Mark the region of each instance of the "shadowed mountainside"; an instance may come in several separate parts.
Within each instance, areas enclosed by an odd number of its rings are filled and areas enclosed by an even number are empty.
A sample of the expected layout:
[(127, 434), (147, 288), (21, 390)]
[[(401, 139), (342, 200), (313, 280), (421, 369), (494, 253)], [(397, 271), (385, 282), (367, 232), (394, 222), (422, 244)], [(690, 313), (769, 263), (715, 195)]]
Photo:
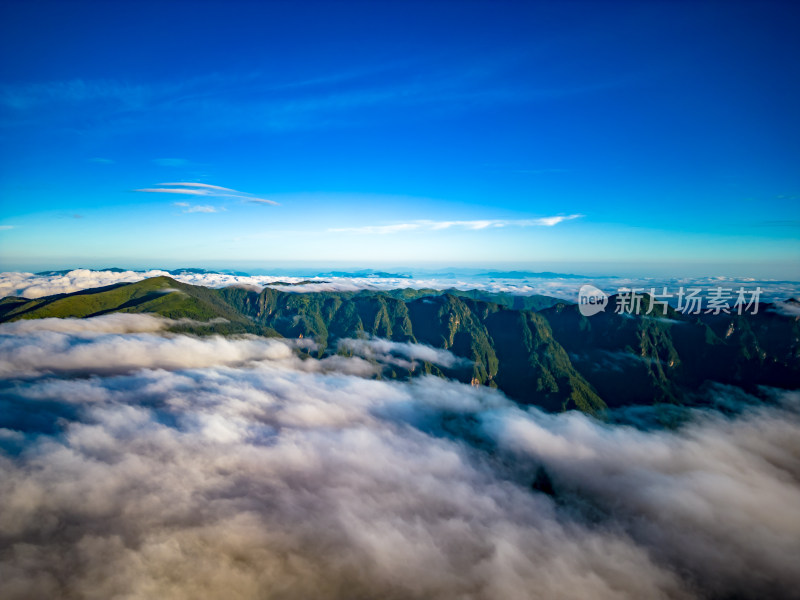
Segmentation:
[[(711, 383), (734, 384), (754, 393), (762, 385), (789, 388), (800, 387), (800, 317), (778, 312), (763, 304), (758, 314), (683, 315), (669, 308), (639, 315), (617, 314), (610, 310), (588, 318), (581, 315), (577, 306), (540, 296), (525, 298), (499, 294), (404, 289), (383, 291), (297, 293), (268, 288), (259, 292), (237, 287), (214, 289), (184, 284), (164, 276), (136, 282), (30, 300), (8, 297), (0, 300), (0, 321), (54, 317), (89, 317), (115, 312), (152, 313), (176, 320), (169, 331), (199, 334), (251, 334), (314, 339), (316, 356), (349, 351), (336, 343), (344, 338), (377, 337), (399, 342), (419, 343), (446, 350), (471, 361), (471, 366), (442, 367), (423, 362), (409, 371), (397, 366), (384, 371), (383, 377), (404, 378), (421, 373), (431, 373), (481, 385), (497, 387), (521, 404), (532, 404), (553, 411), (576, 408), (594, 414), (609, 406), (666, 403), (692, 404), (698, 400), (698, 390)], [(644, 298), (643, 309), (649, 308), (649, 300)]]

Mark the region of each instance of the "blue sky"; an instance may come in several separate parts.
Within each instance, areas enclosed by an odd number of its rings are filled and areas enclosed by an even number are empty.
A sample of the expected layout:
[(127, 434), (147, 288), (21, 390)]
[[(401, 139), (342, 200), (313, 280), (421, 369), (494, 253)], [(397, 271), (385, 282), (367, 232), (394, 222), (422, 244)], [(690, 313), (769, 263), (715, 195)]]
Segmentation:
[(360, 266), (473, 265), (640, 275), (727, 275), (800, 279), (800, 40), (796, 34), (800, 11), (793, 2), (511, 2), (218, 3), (208, 2), (5, 2), (0, 8), (0, 196), (0, 268), (5, 270), (73, 267), (262, 267), (303, 264)]

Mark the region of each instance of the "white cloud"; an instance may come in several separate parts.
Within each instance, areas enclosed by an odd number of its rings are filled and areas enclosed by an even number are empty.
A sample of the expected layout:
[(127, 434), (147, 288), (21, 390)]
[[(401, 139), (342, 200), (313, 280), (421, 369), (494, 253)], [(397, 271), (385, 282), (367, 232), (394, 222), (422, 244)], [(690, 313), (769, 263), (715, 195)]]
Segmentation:
[(177, 186), (195, 188), (200, 188), (208, 190), (212, 190), (228, 192), (237, 192), (229, 188), (208, 184), (201, 183), (185, 182), (176, 182), (174, 183), (159, 183), (158, 186)]
[(182, 212), (189, 213), (215, 213), (224, 210), (210, 205), (194, 205), (196, 206), (191, 206)]
[(417, 361), (424, 361), (436, 365), (449, 368), (472, 365), (472, 361), (456, 356), (452, 352), (420, 344), (404, 343), (377, 338), (371, 339), (357, 339), (347, 338), (338, 340), (338, 349), (347, 351), (355, 355), (412, 370), (417, 367)]
[(773, 310), (778, 313), (786, 316), (795, 317), (800, 317), (800, 303), (796, 302), (779, 302), (775, 303)]
[(531, 459), (547, 468), (557, 489), (582, 495), (614, 521), (623, 522), (632, 537), (650, 545), (653, 558), (697, 573), (709, 596), (724, 596), (735, 592), (745, 597), (759, 597), (758, 589), (771, 586), (764, 580), (800, 580), (790, 565), (800, 549), (800, 505), (793, 504), (800, 499), (800, 446), (791, 438), (800, 431), (797, 394), (793, 394), (786, 410), (763, 407), (746, 411), (742, 417), (734, 419), (712, 413), (697, 412), (692, 423), (679, 431), (647, 433), (624, 427), (603, 427), (577, 414), (520, 419), (510, 412), (490, 419), (489, 428), (501, 448), (513, 454), (517, 460)]
[[(227, 365), (239, 365), (262, 360), (296, 360), (291, 348), (299, 347), (314, 350), (317, 346), (310, 340), (267, 339), (249, 335), (233, 338), (213, 337), (201, 340), (184, 335), (171, 335), (166, 339), (151, 335), (176, 325), (205, 325), (226, 320), (218, 319), (206, 323), (185, 319), (174, 320), (152, 315), (118, 313), (83, 319), (53, 318), (26, 320), (0, 324), (0, 336), (6, 336), (5, 343), (0, 349), (0, 378), (31, 376), (43, 373), (124, 373), (145, 368), (170, 370)], [(378, 339), (342, 339), (338, 348), (377, 363), (400, 366), (413, 370), (420, 360), (448, 368), (472, 365), (471, 361), (455, 356), (451, 352), (419, 344), (401, 343)], [(380, 371), (378, 365), (347, 360), (334, 356), (321, 361), (307, 361), (303, 369), (342, 369), (346, 363), (356, 367), (355, 374), (370, 376)]]
[(13, 229), (16, 227), (12, 225), (0, 225), (0, 230), (8, 230)]
[[(230, 340), (226, 351), (215, 338), (98, 333), (92, 321), (81, 334), (77, 322), (54, 338), (32, 338), (45, 331), (0, 335), (0, 351), (13, 357), (18, 343), (40, 349), (37, 361), (52, 366), (65, 351), (73, 368), (90, 377), (53, 377), (13, 382), (13, 394), (0, 395), (0, 448), (0, 513), (0, 593), (1, 597), (262, 598), (279, 593), (284, 598), (530, 598), (584, 599), (743, 597), (791, 597), (800, 584), (795, 560), (800, 550), (800, 398), (788, 394), (781, 404), (726, 417), (695, 411), (689, 425), (674, 431), (644, 431), (602, 424), (579, 414), (548, 415), (516, 407), (497, 392), (428, 377), (401, 383), (355, 377), (364, 361), (336, 356), (337, 362), (301, 360), (267, 340)], [(108, 366), (150, 352), (152, 369), (125, 374)], [(255, 347), (277, 351), (245, 366), (232, 366), (231, 357)], [(542, 466), (552, 481), (555, 498), (532, 490), (531, 483)], [(87, 345), (96, 349), (81, 354), (75, 349)]]
[[(64, 273), (36, 275), (31, 273), (10, 272), (0, 273), (0, 298), (7, 295), (35, 298), (60, 293), (66, 293), (118, 283), (138, 281), (150, 277), (167, 275), (185, 283), (216, 288), (237, 285), (257, 290), (280, 282), (296, 284), (302, 281), (311, 281), (300, 285), (277, 286), (284, 291), (301, 293), (327, 291), (389, 290), (399, 288), (476, 290), (523, 295), (541, 294), (571, 301), (577, 301), (579, 287), (587, 283), (597, 285), (610, 294), (623, 287), (651, 288), (662, 289), (664, 285), (673, 290), (680, 286), (714, 287), (720, 285), (721, 278), (686, 278), (665, 280), (644, 278), (569, 279), (557, 278), (519, 278), (511, 279), (462, 276), (401, 278), (347, 277), (319, 277), (276, 275), (245, 276), (216, 273), (187, 273), (173, 276), (162, 270), (114, 272), (77, 269)], [(786, 281), (724, 279), (726, 287), (744, 286), (749, 289), (762, 288), (761, 301), (772, 302), (800, 296), (800, 284)]]
[(275, 205), (279, 205), (279, 203), (275, 201), (267, 199), (250, 197), (242, 197), (246, 202), (260, 204)]
[(522, 226), (553, 226), (562, 222), (578, 218), (584, 215), (570, 215), (568, 216), (557, 216), (547, 217), (526, 221), (520, 221), (516, 223)]
[(166, 271), (160, 270), (138, 271), (95, 271), (87, 269), (76, 269), (71, 271), (46, 275), (12, 272), (0, 273), (0, 296), (20, 296), (28, 298), (35, 298), (62, 293), (71, 293), (76, 291), (120, 283), (126, 283), (138, 281), (150, 277), (169, 275)]
[(9, 335), (22, 336), (44, 331), (76, 334), (81, 333), (135, 333), (160, 331), (177, 322), (172, 320), (145, 314), (135, 314), (117, 313), (82, 319), (75, 319), (51, 318), (23, 320), (0, 324), (0, 335)]
[(209, 205), (193, 205), (187, 202), (173, 202), (172, 205), (174, 206), (183, 208), (183, 213), (214, 213), (226, 210), (223, 208), (219, 208)]
[(421, 220), (405, 223), (344, 228), (332, 228), (327, 231), (368, 234), (390, 234), (408, 231), (435, 231), (453, 228), (471, 230), (480, 230), (492, 228), (515, 227), (551, 227), (565, 221), (582, 217), (583, 215), (575, 214), (564, 216), (553, 216), (533, 219), (515, 220), (500, 220), (496, 219), (484, 220), (463, 220), (443, 221)]
[(182, 194), (187, 195), (207, 196), (212, 195), (207, 192), (208, 191), (196, 189), (179, 189), (157, 188), (145, 188), (134, 190), (138, 192), (157, 193)]
[[(292, 358), (292, 350), (289, 343), (271, 339), (235, 339), (216, 336), (203, 340), (188, 336), (172, 336), (165, 338), (148, 334), (158, 326), (158, 322), (87, 323), (86, 329), (80, 330), (83, 321), (71, 319), (62, 324), (47, 324), (47, 328), (15, 328), (16, 323), (0, 324), (0, 332), (11, 336), (0, 350), (0, 378), (27, 377), (42, 373), (125, 373), (146, 368), (170, 370), (207, 367), (218, 365), (240, 365), (259, 360)], [(116, 327), (129, 326), (132, 331), (125, 335), (112, 331)], [(160, 328), (170, 324), (162, 322)]]
[[(158, 332), (176, 325), (210, 325), (229, 322), (223, 318), (216, 318), (206, 322), (198, 321), (186, 318), (172, 319), (149, 314), (112, 313), (95, 317), (78, 319), (74, 318), (56, 318), (26, 319), (0, 324), (0, 335), (28, 336), (40, 332), (50, 332), (66, 334), (85, 334), (89, 337), (93, 337), (97, 334), (147, 333)], [(163, 293), (183, 292), (166, 288), (159, 291)]]
[(233, 189), (209, 184), (186, 182), (176, 182), (174, 183), (163, 183), (158, 185), (171, 187), (145, 188), (134, 190), (138, 192), (156, 193), (180, 194), (228, 199), (236, 199), (242, 202), (246, 202), (270, 205), (279, 205), (279, 203), (271, 200), (257, 197), (245, 192), (241, 192)]

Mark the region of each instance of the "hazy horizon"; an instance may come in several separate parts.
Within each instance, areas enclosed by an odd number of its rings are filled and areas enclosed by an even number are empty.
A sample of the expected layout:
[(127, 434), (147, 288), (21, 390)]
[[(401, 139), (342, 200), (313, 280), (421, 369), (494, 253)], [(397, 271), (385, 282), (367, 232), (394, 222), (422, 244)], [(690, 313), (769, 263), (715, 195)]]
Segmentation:
[(410, 263), (399, 260), (389, 262), (359, 261), (249, 261), (155, 260), (151, 261), (131, 260), (57, 260), (5, 264), (0, 260), (0, 272), (41, 272), (80, 269), (103, 270), (113, 268), (140, 271), (164, 269), (171, 270), (184, 268), (203, 269), (213, 272), (222, 271), (240, 271), (252, 274), (311, 275), (337, 270), (352, 271), (386, 271), (424, 275), (446, 272), (468, 275), (490, 271), (512, 271), (545, 272), (603, 278), (650, 278), (657, 279), (706, 278), (723, 277), (727, 278), (800, 282), (800, 263), (750, 265), (741, 263), (729, 263), (686, 265), (676, 268), (673, 264), (583, 263), (480, 262), (436, 261)]

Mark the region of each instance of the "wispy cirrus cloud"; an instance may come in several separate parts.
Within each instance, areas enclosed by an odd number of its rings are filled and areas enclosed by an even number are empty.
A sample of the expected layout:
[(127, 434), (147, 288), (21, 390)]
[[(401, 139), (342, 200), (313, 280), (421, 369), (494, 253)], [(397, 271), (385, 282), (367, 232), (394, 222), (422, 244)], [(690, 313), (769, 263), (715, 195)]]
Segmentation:
[[(461, 64), (435, 67), (428, 76), (420, 79), (418, 65), (408, 60), (335, 73), (304, 74), (300, 79), (279, 81), (260, 73), (208, 74), (169, 82), (83, 79), (47, 81), (22, 85), (14, 84), (0, 85), (0, 107), (14, 112), (13, 119), (0, 120), (0, 127), (18, 127), (45, 120), (75, 127), (76, 111), (88, 111), (93, 115), (103, 115), (97, 121), (89, 119), (83, 127), (101, 129), (108, 136), (111, 131), (173, 128), (191, 123), (193, 128), (253, 131), (253, 127), (269, 131), (324, 129), (380, 120), (384, 109), (398, 109), (415, 118), (441, 115), (441, 109), (467, 111), (476, 107), (550, 101), (561, 97), (590, 93), (620, 83), (600, 81), (581, 86), (509, 84), (504, 75), (519, 59), (496, 57), (478, 68)], [(181, 164), (162, 163), (166, 166), (185, 166)], [(33, 121), (21, 116), (36, 117)], [(169, 161), (182, 159), (155, 159)]]
[(451, 229), (476, 230), (492, 229), (508, 227), (551, 227), (563, 222), (579, 218), (584, 215), (578, 214), (564, 215), (552, 216), (530, 219), (505, 220), (499, 219), (438, 221), (428, 220), (420, 220), (404, 223), (398, 223), (383, 225), (373, 225), (344, 228), (330, 228), (329, 232), (340, 232), (370, 234), (391, 234), (412, 231), (433, 231)]
[(187, 202), (174, 202), (173, 205), (182, 208), (182, 213), (215, 213), (220, 212), (225, 210), (224, 208), (220, 208), (210, 205), (192, 205)]
[(197, 195), (204, 196), (211, 195), (201, 190), (185, 189), (175, 189), (153, 188), (144, 188), (142, 189), (137, 189), (136, 192), (163, 193), (178, 194), (193, 195)]
[(239, 191), (234, 189), (210, 184), (191, 182), (168, 182), (157, 184), (160, 187), (143, 188), (134, 190), (138, 192), (153, 193), (180, 194), (185, 195), (225, 199), (235, 199), (245, 202), (269, 205), (279, 205), (279, 203), (271, 200), (254, 196), (246, 192)]
[(194, 205), (196, 206), (191, 206), (182, 212), (189, 213), (214, 213), (226, 210), (223, 208), (219, 208), (209, 205)]
[(16, 226), (10, 225), (0, 225), (0, 231), (10, 230), (14, 228)]
[(278, 205), (279, 205), (279, 203), (271, 200), (258, 198), (245, 198), (245, 202), (253, 203), (257, 204)]
[(204, 183), (186, 182), (168, 182), (166, 183), (159, 183), (158, 186), (179, 186), (189, 188), (195, 188), (203, 190), (211, 190), (220, 192), (241, 193), (229, 188)]

